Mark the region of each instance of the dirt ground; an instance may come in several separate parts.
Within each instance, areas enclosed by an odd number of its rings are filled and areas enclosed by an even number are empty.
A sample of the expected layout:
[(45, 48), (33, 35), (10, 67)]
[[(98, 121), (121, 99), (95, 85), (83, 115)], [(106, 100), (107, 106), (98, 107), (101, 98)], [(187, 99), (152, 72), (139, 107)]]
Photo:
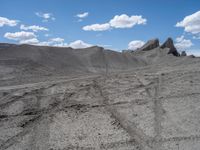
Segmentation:
[[(2, 84), (0, 88), (0, 150), (199, 150), (200, 144), (200, 70), (199, 66), (200, 62), (200, 58), (177, 58), (173, 56), (161, 57), (162, 53), (155, 57), (153, 52), (141, 56), (147, 60), (149, 59), (149, 64), (144, 66), (140, 66), (127, 70), (113, 72), (108, 69), (107, 72), (99, 73), (77, 75), (72, 77), (68, 76), (55, 76), (48, 80), (37, 80), (24, 82), (20, 84), (14, 81), (7, 84)], [(7, 74), (12, 70), (7, 69)]]

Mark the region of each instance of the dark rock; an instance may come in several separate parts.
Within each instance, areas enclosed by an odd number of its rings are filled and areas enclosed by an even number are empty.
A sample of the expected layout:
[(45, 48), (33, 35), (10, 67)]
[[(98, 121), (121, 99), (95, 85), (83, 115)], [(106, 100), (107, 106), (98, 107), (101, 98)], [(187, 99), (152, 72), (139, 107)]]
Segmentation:
[(177, 50), (174, 45), (172, 38), (168, 38), (161, 46), (161, 48), (169, 48), (169, 50), (168, 54), (173, 54), (175, 56), (180, 56), (179, 52)]
[(161, 48), (175, 48), (174, 45), (172, 38), (168, 38), (161, 46)]
[(190, 55), (187, 57), (194, 58), (196, 57), (194, 55)]
[(181, 56), (187, 56), (186, 52), (184, 51), (182, 51), (181, 54)]
[(144, 45), (140, 48), (139, 49), (139, 50), (146, 51), (159, 47), (159, 40), (157, 39), (152, 39), (154, 40), (150, 40)]

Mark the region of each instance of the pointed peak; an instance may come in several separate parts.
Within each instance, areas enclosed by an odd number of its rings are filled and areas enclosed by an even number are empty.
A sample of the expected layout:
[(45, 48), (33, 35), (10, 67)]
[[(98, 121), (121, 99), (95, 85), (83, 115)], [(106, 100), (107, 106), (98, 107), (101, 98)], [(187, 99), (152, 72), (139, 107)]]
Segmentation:
[(170, 37), (168, 37), (166, 41), (161, 45), (161, 48), (175, 48), (174, 45), (173, 39)]
[(146, 51), (159, 47), (159, 39), (155, 38), (157, 39), (152, 39), (148, 41), (147, 42), (147, 43), (142, 46), (139, 50)]
[(179, 52), (177, 50), (174, 45), (173, 39), (171, 37), (167, 38), (167, 39), (161, 46), (161, 48), (165, 49), (163, 48), (169, 48), (170, 49), (168, 53), (169, 54), (173, 54), (175, 56), (180, 56)]

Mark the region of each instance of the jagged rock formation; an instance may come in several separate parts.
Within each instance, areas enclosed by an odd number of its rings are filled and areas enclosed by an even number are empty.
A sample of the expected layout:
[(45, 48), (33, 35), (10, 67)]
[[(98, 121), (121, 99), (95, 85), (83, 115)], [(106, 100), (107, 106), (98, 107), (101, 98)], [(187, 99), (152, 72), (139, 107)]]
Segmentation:
[(146, 51), (151, 50), (155, 48), (159, 47), (159, 40), (157, 39), (153, 39), (151, 40), (150, 40), (144, 45), (140, 48), (138, 50)]
[(165, 49), (163, 48), (169, 48), (169, 50), (168, 54), (173, 54), (175, 56), (180, 56), (179, 52), (177, 50), (174, 45), (172, 38), (168, 38), (161, 46), (161, 48)]
[(184, 51), (182, 51), (181, 54), (181, 56), (187, 56), (187, 53)]
[[(154, 39), (150, 40), (140, 48), (139, 48), (135, 50), (124, 50), (121, 52), (126, 53), (132, 53), (142, 51), (149, 51), (159, 47), (159, 41), (158, 39)], [(168, 54), (173, 54), (173, 55), (178, 57), (179, 56), (187, 56), (186, 52), (184, 51), (180, 54), (174, 45), (173, 39), (172, 38), (168, 38), (160, 47), (160, 48), (164, 49), (167, 48), (169, 49)]]

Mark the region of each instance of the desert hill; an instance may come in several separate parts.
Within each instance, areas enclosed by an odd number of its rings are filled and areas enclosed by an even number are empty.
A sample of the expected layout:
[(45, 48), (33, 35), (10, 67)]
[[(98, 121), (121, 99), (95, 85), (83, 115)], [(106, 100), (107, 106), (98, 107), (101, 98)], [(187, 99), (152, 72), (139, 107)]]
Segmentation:
[(176, 58), (172, 55), (179, 56), (180, 55), (173, 45), (173, 41), (170, 38), (160, 47), (158, 39), (148, 41), (141, 49), (135, 51), (130, 53), (126, 52), (118, 52), (110, 50), (105, 49), (101, 47), (96, 46), (88, 48), (82, 49), (63, 48), (42, 46), (24, 45), (7, 44), (5, 43), (0, 44), (0, 70), (1, 84), (6, 84), (6, 80), (17, 82), (27, 82), (35, 80), (42, 80), (48, 77), (61, 76), (71, 76), (85, 74), (96, 73), (100, 73), (104, 74), (107, 72), (113, 72), (127, 70), (134, 70), (135, 68), (149, 66), (147, 65), (166, 64), (172, 64), (174, 65), (173, 61), (180, 61), (186, 58)]
[(200, 58), (185, 55), (178, 52), (174, 46), (171, 37), (161, 46), (158, 39), (149, 40), (143, 47), (134, 51), (127, 50), (122, 52), (117, 52), (96, 46), (84, 49), (60, 48), (56, 47), (36, 46), (30, 45), (0, 44), (0, 150), (114, 150), (198, 150), (200, 146), (200, 128), (199, 124), (200, 120), (199, 114), (200, 110)]

